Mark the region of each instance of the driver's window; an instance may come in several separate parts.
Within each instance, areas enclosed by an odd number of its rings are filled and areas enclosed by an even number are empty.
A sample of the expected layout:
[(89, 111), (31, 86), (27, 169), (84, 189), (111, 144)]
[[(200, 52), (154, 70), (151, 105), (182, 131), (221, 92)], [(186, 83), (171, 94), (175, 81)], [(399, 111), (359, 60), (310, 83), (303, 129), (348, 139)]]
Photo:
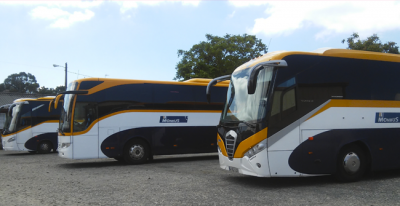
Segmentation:
[(20, 115), (20, 117), (17, 128), (18, 131), (28, 127), (31, 126), (31, 111), (26, 111), (26, 112)]
[(75, 107), (73, 122), (73, 130), (74, 132), (78, 132), (86, 130), (97, 118), (97, 109), (95, 104), (94, 103), (86, 102), (76, 102)]

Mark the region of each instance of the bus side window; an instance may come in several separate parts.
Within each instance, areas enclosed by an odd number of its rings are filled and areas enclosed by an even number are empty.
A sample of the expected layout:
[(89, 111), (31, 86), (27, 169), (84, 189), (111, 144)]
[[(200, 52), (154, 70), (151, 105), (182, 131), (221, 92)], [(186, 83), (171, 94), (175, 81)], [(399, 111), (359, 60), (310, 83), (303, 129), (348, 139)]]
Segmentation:
[(295, 87), (296, 81), (294, 77), (282, 83), (277, 87), (274, 90), (272, 104), (271, 112), (271, 116), (276, 116), (273, 118), (277, 118), (279, 119), (283, 118), (288, 114), (296, 110), (296, 85)]
[(20, 115), (19, 121), (17, 127), (17, 129), (18, 131), (28, 127), (31, 126), (32, 121), (31, 118), (31, 111), (28, 111)]
[(295, 88), (291, 88), (283, 93), (282, 98), (282, 115), (285, 115), (292, 112), (296, 110), (296, 101)]

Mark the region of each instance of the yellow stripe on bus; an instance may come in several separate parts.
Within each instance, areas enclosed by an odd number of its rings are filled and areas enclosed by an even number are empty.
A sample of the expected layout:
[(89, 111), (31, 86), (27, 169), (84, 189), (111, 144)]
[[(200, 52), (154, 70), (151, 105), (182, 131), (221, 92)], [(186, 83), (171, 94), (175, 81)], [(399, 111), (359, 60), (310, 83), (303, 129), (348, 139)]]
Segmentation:
[(364, 108), (368, 107), (379, 108), (379, 107), (386, 108), (400, 108), (400, 101), (396, 101), (370, 100), (341, 100), (333, 99), (335, 100), (330, 100), (330, 102), (323, 107), (310, 117), (306, 120), (306, 121), (321, 113), (330, 108), (335, 107), (357, 107)]
[[(127, 113), (144, 112), (148, 112), (167, 113), (221, 113), (221, 110), (125, 110), (121, 111), (109, 114), (97, 119), (90, 124), (89, 127), (82, 131), (78, 132), (73, 132), (73, 134), (69, 133), (64, 133), (65, 136), (74, 135), (81, 135), (86, 133), (90, 131), (90, 130), (95, 124), (101, 120), (103, 120), (112, 116), (114, 116), (120, 114)], [(59, 135), (61, 136), (60, 132)]]
[(267, 138), (267, 134), (268, 128), (264, 128), (264, 129), (260, 131), (246, 139), (241, 142), (238, 146), (235, 152), (234, 157), (235, 158), (240, 158), (244, 157), (244, 154), (251, 148), (259, 143), (263, 140)]

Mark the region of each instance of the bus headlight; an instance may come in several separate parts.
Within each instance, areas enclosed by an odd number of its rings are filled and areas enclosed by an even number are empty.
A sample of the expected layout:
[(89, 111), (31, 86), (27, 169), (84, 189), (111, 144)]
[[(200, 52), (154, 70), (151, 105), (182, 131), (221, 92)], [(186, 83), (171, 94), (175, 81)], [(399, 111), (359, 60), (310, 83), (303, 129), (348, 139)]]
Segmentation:
[(15, 141), (15, 137), (13, 137), (7, 140), (9, 141), (6, 142), (10, 142)]
[(71, 144), (72, 143), (61, 143), (61, 148), (68, 148)]
[(248, 150), (244, 155), (245, 156), (247, 156), (249, 158), (253, 157), (255, 155), (265, 149), (266, 149), (266, 144), (267, 146), (266, 142), (267, 144), (266, 140), (264, 140), (262, 141), (253, 147)]

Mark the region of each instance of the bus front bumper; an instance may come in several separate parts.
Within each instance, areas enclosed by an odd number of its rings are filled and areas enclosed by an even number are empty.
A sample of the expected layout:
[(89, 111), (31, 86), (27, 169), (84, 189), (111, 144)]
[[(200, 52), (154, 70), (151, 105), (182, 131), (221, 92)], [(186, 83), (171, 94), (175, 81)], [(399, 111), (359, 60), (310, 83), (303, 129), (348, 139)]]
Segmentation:
[(58, 156), (64, 158), (73, 159), (72, 145), (71, 138), (70, 136), (58, 136)]
[(16, 135), (9, 135), (11, 136), (3, 137), (2, 136), (2, 140), (3, 150), (8, 151), (19, 151), (16, 139)]
[(267, 150), (265, 149), (251, 158), (246, 157), (246, 156), (242, 158), (234, 158), (230, 160), (225, 156), (224, 156), (219, 149), (219, 152), (218, 150), (220, 167), (223, 169), (234, 172), (237, 172), (241, 174), (254, 176), (261, 177), (271, 177), (270, 172), (268, 161), (268, 157)]

